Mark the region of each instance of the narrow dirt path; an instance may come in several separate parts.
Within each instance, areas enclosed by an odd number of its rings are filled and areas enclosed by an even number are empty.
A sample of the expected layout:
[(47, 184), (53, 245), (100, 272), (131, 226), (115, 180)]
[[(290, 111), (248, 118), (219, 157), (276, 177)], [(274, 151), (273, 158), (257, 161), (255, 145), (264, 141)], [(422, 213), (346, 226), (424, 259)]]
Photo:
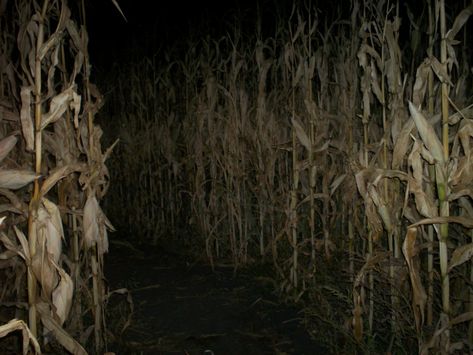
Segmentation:
[[(294, 308), (279, 304), (269, 287), (263, 287), (262, 281), (247, 271), (241, 271), (234, 277), (232, 268), (217, 268), (214, 273), (208, 265), (187, 265), (181, 257), (152, 247), (144, 250), (133, 250), (122, 244), (114, 244), (106, 262), (106, 274), (109, 282), (110, 290), (125, 288), (129, 290), (133, 300), (134, 310), (130, 324), (124, 332), (116, 338), (110, 349), (118, 354), (213, 354), (217, 355), (258, 354), (327, 354), (324, 350), (313, 341), (300, 323), (301, 317)], [(126, 322), (125, 297), (112, 296), (108, 307), (109, 317), (108, 328), (115, 332)]]

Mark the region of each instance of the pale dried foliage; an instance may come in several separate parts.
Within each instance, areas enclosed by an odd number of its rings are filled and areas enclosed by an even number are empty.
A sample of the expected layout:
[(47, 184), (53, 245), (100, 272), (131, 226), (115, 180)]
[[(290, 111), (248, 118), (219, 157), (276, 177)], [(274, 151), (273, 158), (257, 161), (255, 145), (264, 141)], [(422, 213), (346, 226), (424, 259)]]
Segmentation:
[[(467, 332), (473, 296), (471, 286), (472, 150), (470, 144), (472, 132), (470, 49), (465, 45), (472, 39), (467, 26), (472, 7), (449, 6), (445, 42), (440, 42), (443, 3), (431, 0), (416, 7), (416, 16), (406, 3), (392, 6), (390, 2), (353, 1), (345, 18), (318, 23), (317, 11), (294, 8), (290, 20), (282, 17), (272, 39), (258, 34), (249, 37), (234, 24), (234, 34), (215, 40), (209, 38), (188, 42), (184, 52), (180, 47), (116, 68), (113, 74), (118, 82), (106, 114), (115, 122), (106, 128), (123, 139), (112, 165), (116, 182), (107, 209), (121, 220), (130, 237), (147, 236), (155, 242), (171, 243), (175, 237), (205, 253), (212, 264), (229, 261), (236, 267), (258, 259), (272, 261), (281, 290), (295, 299), (308, 299), (308, 315), (331, 317), (341, 324), (337, 330), (366, 352), (376, 339), (382, 339), (375, 351), (390, 351), (394, 348), (447, 353), (471, 345), (473, 327)], [(436, 56), (442, 46), (446, 46), (446, 58)], [(326, 340), (336, 347), (336, 338)]]
[[(185, 53), (177, 48), (115, 69), (120, 89), (113, 92), (107, 114), (114, 120), (106, 129), (122, 138), (112, 170), (115, 183), (107, 208), (123, 222), (121, 226), (133, 236), (145, 236), (157, 243), (170, 243), (177, 238), (198, 250), (203, 247), (211, 264), (230, 261), (235, 268), (257, 259), (272, 261), (281, 290), (295, 299), (308, 300), (308, 313), (328, 317), (347, 319), (336, 331), (352, 333), (353, 342), (366, 351), (375, 338), (384, 337), (377, 350), (418, 346), (419, 352), (465, 350), (472, 292), (464, 284), (470, 278), (472, 198), (471, 101), (469, 50), (462, 40), (472, 40), (465, 26), (473, 8), (449, 8), (450, 28), (446, 35), (447, 61), (434, 55), (439, 50), (440, 1), (423, 5), (423, 16), (416, 18), (406, 5), (406, 18), (399, 18), (399, 7), (355, 1), (345, 19), (326, 25), (318, 22), (317, 12), (295, 8), (289, 21), (281, 19), (273, 38), (246, 38), (236, 25), (233, 34), (217, 40), (188, 41)], [(452, 224), (446, 246), (450, 279), (450, 313), (445, 314), (445, 275), (434, 234), (443, 241), (440, 224)], [(441, 84), (448, 85), (448, 138), (442, 138)], [(429, 7), (432, 31), (427, 31)], [(401, 35), (401, 26), (407, 26), (408, 35)], [(335, 347), (337, 339), (325, 339)], [(338, 274), (330, 281), (329, 271)], [(351, 303), (352, 311), (341, 309)]]
[[(41, 353), (37, 338), (42, 343), (54, 341), (72, 354), (86, 354), (86, 347), (96, 354), (103, 350), (105, 338), (103, 312), (106, 291), (103, 282), (103, 256), (108, 250), (107, 229), (114, 229), (99, 207), (99, 202), (106, 192), (108, 184), (108, 171), (104, 163), (111, 151), (103, 153), (100, 144), (101, 130), (94, 122), (94, 116), (101, 106), (102, 100), (97, 90), (89, 81), (90, 68), (87, 47), (88, 38), (85, 27), (79, 26), (65, 0), (27, 1), (2, 2), (0, 14), (0, 147), (0, 202), (3, 224), (1, 235), (2, 247), (0, 256), (2, 284), (1, 301), (3, 315), (21, 317), (28, 322), (14, 320), (1, 327), (0, 337), (18, 329), (23, 331), (23, 353), (27, 354), (29, 342), (33, 352)], [(16, 306), (15, 314), (3, 306)], [(95, 338), (89, 339), (92, 329)]]

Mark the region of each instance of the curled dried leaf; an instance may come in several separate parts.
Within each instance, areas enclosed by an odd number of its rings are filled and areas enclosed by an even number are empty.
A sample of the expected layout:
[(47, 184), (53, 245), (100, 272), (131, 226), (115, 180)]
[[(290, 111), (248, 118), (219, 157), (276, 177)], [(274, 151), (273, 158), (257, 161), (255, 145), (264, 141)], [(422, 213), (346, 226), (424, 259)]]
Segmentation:
[(437, 162), (443, 163), (444, 161), (443, 149), (442, 145), (433, 128), (420, 111), (409, 101), (409, 110), (423, 142), (431, 154)]
[(415, 262), (415, 256), (417, 255), (416, 244), (417, 228), (409, 228), (402, 246), (402, 250), (408, 266), (413, 295), (412, 299), (412, 303), (416, 324), (416, 329), (420, 334), (424, 321), (424, 315), (427, 297), (420, 275), (420, 267), (418, 262)]
[(450, 260), (448, 268), (448, 272), (450, 272), (454, 267), (458, 266), (471, 259), (473, 255), (473, 243), (470, 243), (459, 247), (455, 249)]
[(449, 41), (453, 41), (457, 34), (467, 21), (469, 17), (473, 14), (473, 4), (470, 4), (469, 6), (464, 9), (459, 13), (455, 19), (451, 29), (447, 32), (446, 36)]
[(29, 344), (31, 343), (36, 354), (41, 354), (41, 350), (38, 341), (34, 335), (33, 335), (28, 327), (24, 321), (16, 319), (12, 319), (6, 324), (0, 326), (0, 338), (2, 338), (14, 331), (20, 330), (22, 331), (23, 343), (22, 342), (23, 350), (23, 355), (27, 355), (29, 352)]
[(51, 100), (49, 112), (44, 114), (42, 118), (41, 127), (41, 131), (50, 124), (56, 121), (61, 118), (64, 113), (68, 108), (70, 103), (74, 98), (74, 88), (75, 87), (71, 86), (65, 90), (61, 93), (57, 95)]
[(72, 300), (73, 296), (74, 286), (73, 282), (70, 276), (60, 267), (54, 263), (53, 263), (60, 275), (60, 281), (57, 287), (52, 294), (52, 301), (55, 308), (55, 312), (58, 317), (60, 326), (64, 323), (68, 316), (72, 305)]

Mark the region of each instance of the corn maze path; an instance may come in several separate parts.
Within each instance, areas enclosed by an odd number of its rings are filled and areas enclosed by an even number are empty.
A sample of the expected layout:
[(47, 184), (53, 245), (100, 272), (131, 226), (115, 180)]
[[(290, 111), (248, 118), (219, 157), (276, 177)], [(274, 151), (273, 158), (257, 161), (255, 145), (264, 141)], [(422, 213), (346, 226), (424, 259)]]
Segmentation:
[(190, 264), (185, 261), (185, 257), (157, 248), (147, 247), (140, 250), (125, 244), (113, 244), (106, 262), (106, 272), (110, 291), (126, 287), (132, 299), (134, 309), (128, 327), (121, 333), (130, 313), (126, 295), (113, 294), (110, 298), (107, 309), (108, 319), (108, 329), (114, 334), (108, 350), (121, 354), (184, 354), (228, 355), (301, 354), (327, 354), (325, 350), (312, 339), (301, 323), (303, 317), (296, 309), (280, 303), (271, 291), (273, 287), (264, 286), (264, 279), (256, 277), (256, 273), (249, 270), (239, 271), (235, 277), (232, 268), (216, 267), (214, 272), (204, 263)]

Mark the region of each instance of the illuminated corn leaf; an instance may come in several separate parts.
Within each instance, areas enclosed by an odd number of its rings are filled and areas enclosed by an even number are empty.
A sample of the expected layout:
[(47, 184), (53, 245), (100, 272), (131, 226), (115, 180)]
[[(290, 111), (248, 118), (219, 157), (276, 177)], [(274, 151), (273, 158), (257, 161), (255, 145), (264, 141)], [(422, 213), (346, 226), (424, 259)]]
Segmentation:
[(12, 190), (16, 190), (24, 187), (34, 181), (36, 175), (34, 172), (26, 170), (15, 170), (17, 169), (6, 170), (0, 169), (0, 188), (3, 188)]

